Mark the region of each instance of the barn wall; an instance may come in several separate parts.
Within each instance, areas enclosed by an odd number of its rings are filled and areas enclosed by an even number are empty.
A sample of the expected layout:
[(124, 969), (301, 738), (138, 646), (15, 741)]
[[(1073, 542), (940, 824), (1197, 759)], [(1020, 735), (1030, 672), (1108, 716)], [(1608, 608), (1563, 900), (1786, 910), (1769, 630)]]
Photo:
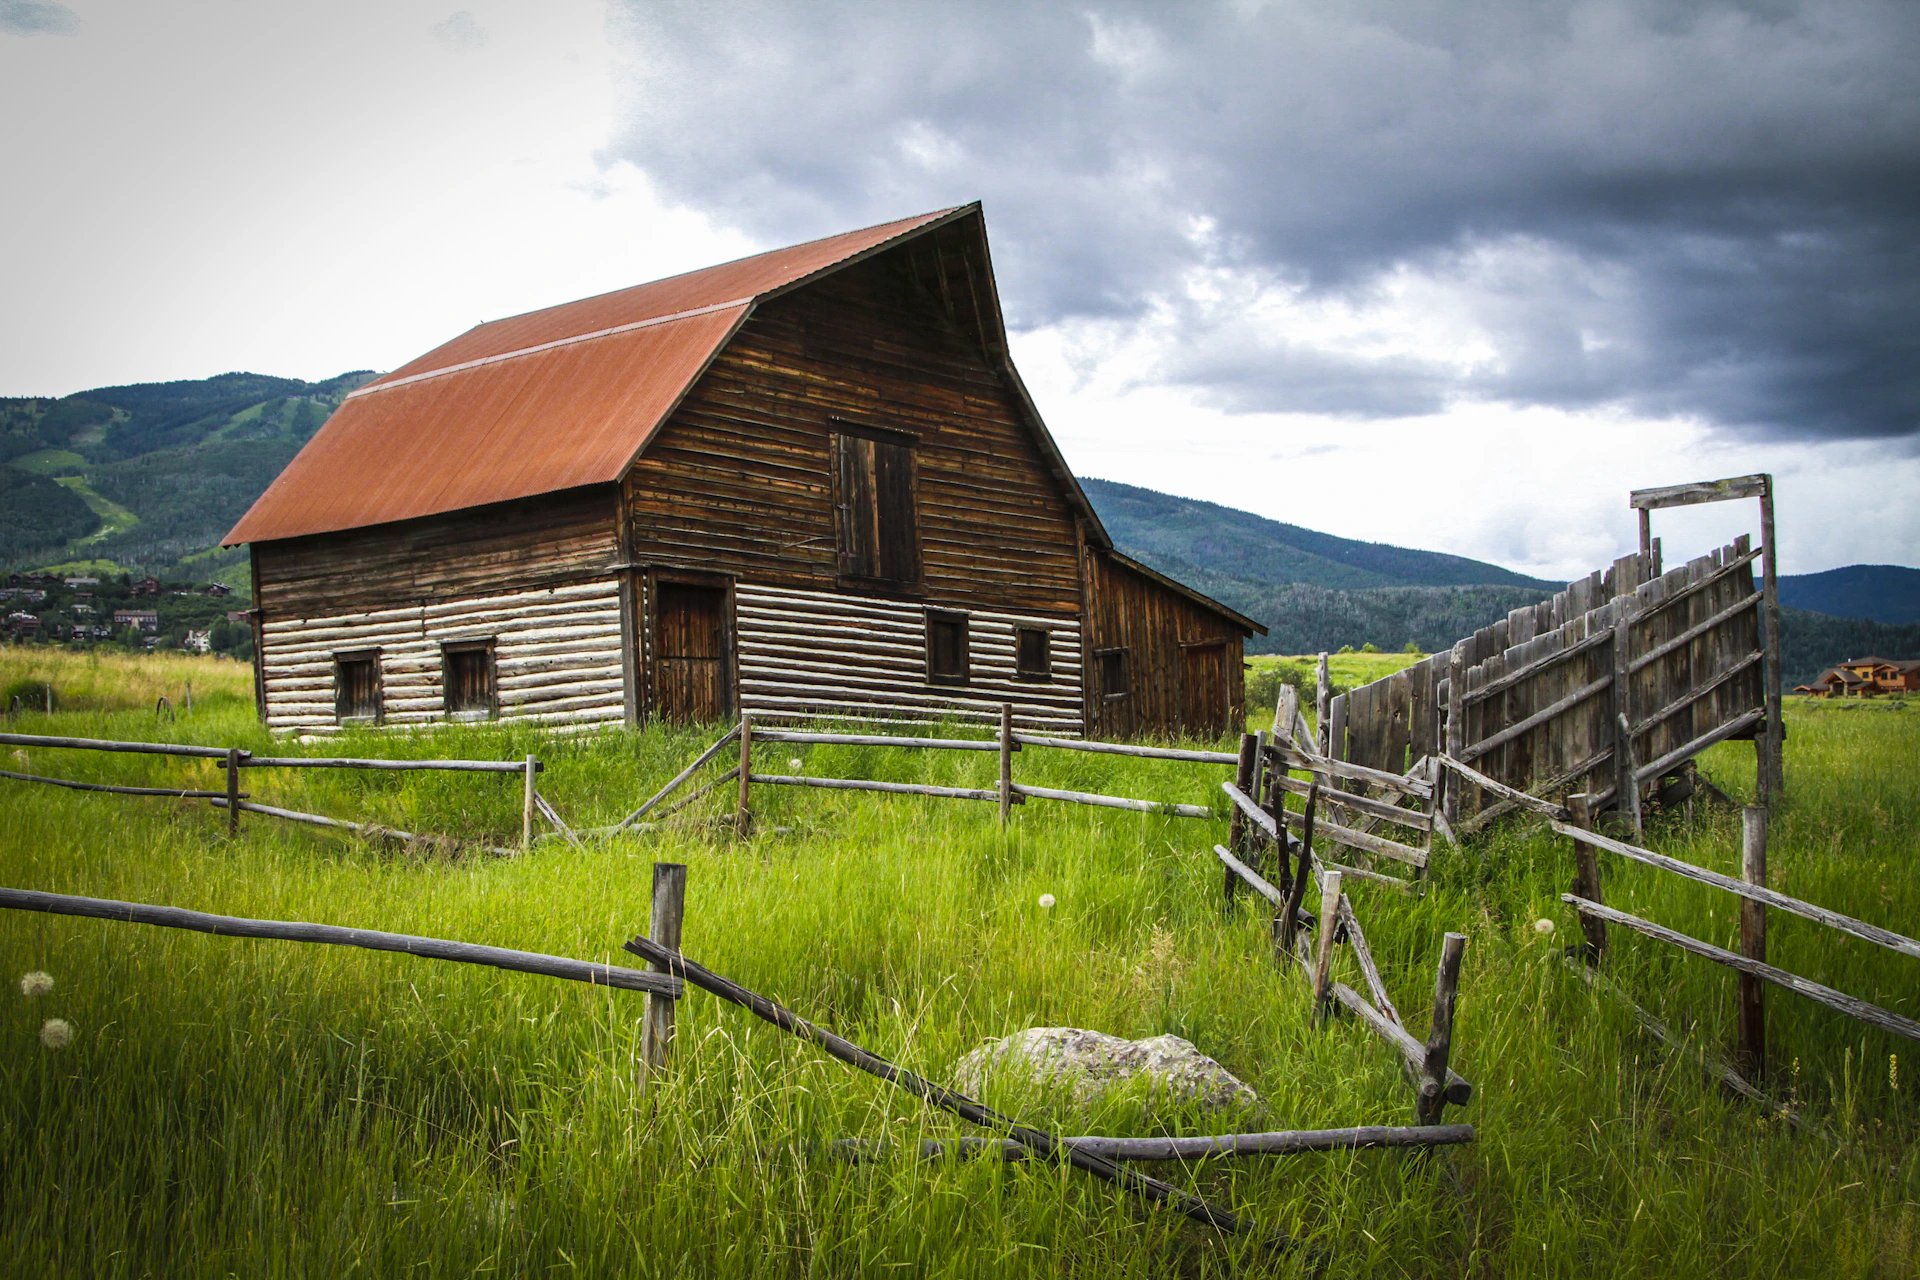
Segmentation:
[(619, 589), (613, 580), (605, 580), (539, 590), (508, 592), (372, 611), (338, 612), (296, 620), (265, 620), (259, 661), (266, 680), (267, 725), (274, 730), (324, 733), (336, 730), (333, 658), (337, 653), (377, 649), (380, 655), (385, 725), (427, 725), (443, 721), (441, 644), (452, 641), (494, 639), (500, 719), (525, 719), (548, 725), (619, 724), (625, 719)]
[(607, 577), (618, 557), (617, 488), (609, 484), (380, 526), (254, 544), (255, 603), (267, 623), (397, 608), (412, 604), (547, 587)]
[[(742, 582), (735, 592), (742, 708), (762, 719), (885, 719), (915, 721), (950, 719), (997, 725), (1001, 703), (1014, 703), (1016, 725), (1033, 730), (1078, 735), (1083, 731), (1080, 628), (1075, 618), (967, 609), (971, 679), (965, 686), (935, 685), (926, 681), (925, 610), (921, 605)], [(1045, 626), (1051, 633), (1053, 679), (1043, 684), (1015, 679), (1014, 626)]]
[[(1189, 736), (1209, 739), (1240, 731), (1245, 722), (1243, 653), (1244, 633), (1232, 621), (1097, 551), (1086, 556), (1088, 608), (1087, 716), (1089, 737), (1114, 738)], [(1224, 643), (1218, 674), (1224, 687), (1219, 697), (1201, 697), (1192, 686), (1188, 647), (1210, 640)], [(1131, 689), (1124, 698), (1109, 699), (1098, 678), (1099, 653), (1113, 647), (1127, 650)], [(1204, 701), (1210, 713), (1203, 717), (1195, 715), (1195, 704)]]
[[(1074, 522), (1060, 484), (1022, 420), (1010, 389), (950, 318), (935, 292), (915, 285), (905, 255), (883, 255), (761, 306), (710, 367), (629, 473), (626, 489), (631, 555), (639, 563), (721, 572), (779, 587), (1032, 613), (1076, 615), (1080, 606)], [(839, 579), (830, 445), (834, 417), (918, 436), (914, 457), (922, 582), (912, 587), (880, 588)]]

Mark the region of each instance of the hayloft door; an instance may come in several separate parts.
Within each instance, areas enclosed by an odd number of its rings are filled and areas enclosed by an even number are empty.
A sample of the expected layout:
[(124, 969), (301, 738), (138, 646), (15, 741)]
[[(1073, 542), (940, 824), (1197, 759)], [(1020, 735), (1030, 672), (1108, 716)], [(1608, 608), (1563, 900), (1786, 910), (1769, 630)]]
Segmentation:
[(731, 717), (731, 632), (726, 588), (666, 581), (656, 583), (653, 646), (653, 705), (656, 716), (678, 723), (719, 721)]
[(1227, 677), (1228, 648), (1223, 642), (1183, 646), (1181, 727), (1188, 736), (1210, 739), (1220, 737), (1229, 731), (1229, 695)]

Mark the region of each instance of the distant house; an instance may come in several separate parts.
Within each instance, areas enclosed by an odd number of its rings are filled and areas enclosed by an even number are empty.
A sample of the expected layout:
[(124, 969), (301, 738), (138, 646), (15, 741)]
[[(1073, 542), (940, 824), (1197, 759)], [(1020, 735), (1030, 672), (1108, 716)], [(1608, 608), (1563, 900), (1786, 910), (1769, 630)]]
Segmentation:
[(203, 594), (212, 597), (224, 597), (232, 594), (233, 588), (225, 584), (216, 582), (207, 584), (201, 589)]
[(1823, 673), (1809, 685), (1798, 686), (1795, 691), (1818, 697), (1853, 696), (1873, 696), (1898, 693), (1920, 692), (1920, 660), (1892, 660), (1871, 656), (1846, 661)]
[(131, 589), (131, 593), (135, 598), (158, 596), (162, 590), (162, 583), (156, 578), (150, 576), (133, 583)]
[(77, 588), (85, 586), (98, 586), (101, 580), (97, 577), (83, 576), (63, 578), (64, 585), (70, 588)]
[(131, 627), (148, 632), (155, 632), (158, 628), (158, 617), (157, 612), (150, 610), (121, 609), (113, 613), (113, 625), (117, 627)]
[(353, 392), (223, 541), (251, 544), (259, 710), (271, 729), (308, 732), (347, 723), (417, 724), (508, 716), (555, 726), (728, 719), (964, 721), (996, 727), (1007, 704), (1018, 728), (1073, 736), (1224, 735), (1244, 725), (1243, 641), (1264, 626), (1118, 552), (1042, 421), (1010, 359), (981, 210), (974, 204), (845, 234), (483, 325)]
[(41, 624), (37, 616), (23, 612), (13, 612), (6, 618), (6, 628), (8, 633), (17, 638), (31, 638), (39, 634)]
[(182, 644), (183, 649), (191, 653), (205, 654), (211, 651), (211, 630), (188, 630)]

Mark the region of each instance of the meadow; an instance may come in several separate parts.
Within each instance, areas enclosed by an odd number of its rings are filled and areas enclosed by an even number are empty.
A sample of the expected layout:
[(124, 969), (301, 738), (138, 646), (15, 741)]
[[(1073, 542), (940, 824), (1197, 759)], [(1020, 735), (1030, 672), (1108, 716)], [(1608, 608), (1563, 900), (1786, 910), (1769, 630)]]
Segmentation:
[[(1579, 930), (1557, 896), (1572, 876), (1568, 844), (1521, 820), (1437, 857), (1429, 891), (1418, 900), (1359, 886), (1354, 901), (1408, 1025), (1425, 1027), (1442, 932), (1468, 934), (1453, 1058), (1477, 1094), (1446, 1117), (1477, 1126), (1472, 1146), (1142, 1166), (1318, 1251), (1293, 1255), (1212, 1233), (1069, 1169), (982, 1161), (838, 1160), (822, 1148), (834, 1139), (978, 1133), (694, 990), (684, 1000), (671, 1070), (642, 1087), (637, 1067), (642, 997), (548, 979), (347, 949), (240, 940), (65, 917), (0, 912), (0, 1253), (17, 1274), (109, 1276), (453, 1275), (1760, 1276), (1920, 1276), (1920, 1122), (1911, 1046), (1783, 992), (1769, 992), (1770, 1089), (1810, 1121), (1804, 1133), (1731, 1098), (1567, 970), (1560, 952)], [(718, 825), (719, 795), (655, 832), (506, 859), (421, 857), (249, 816), (236, 840), (205, 804), (78, 793), (0, 779), (0, 884), (252, 916), (358, 925), (631, 964), (619, 944), (646, 927), (651, 861), (688, 863), (687, 954), (936, 1081), (983, 1039), (1050, 1024), (1186, 1037), (1259, 1091), (1258, 1116), (1211, 1116), (1126, 1094), (1089, 1107), (1006, 1085), (987, 1099), (1060, 1132), (1130, 1134), (1411, 1123), (1411, 1093), (1396, 1058), (1351, 1018), (1311, 1030), (1305, 979), (1271, 963), (1264, 920), (1247, 902), (1225, 917), (1213, 845), (1227, 823), (1029, 803), (1003, 832), (992, 805), (757, 788), (762, 835), (736, 842)], [(1882, 704), (1791, 707), (1787, 801), (1775, 812), (1770, 860), (1775, 887), (1909, 934), (1920, 930), (1919, 708)], [(0, 680), (52, 678), (62, 710), (16, 716), (11, 730), (267, 748), (243, 665), (179, 659), (167, 669), (0, 648)], [(543, 759), (542, 790), (576, 827), (617, 819), (719, 733), (661, 728), (566, 738), (488, 725), (413, 736), (349, 735), (353, 753)], [(514, 778), (300, 771), (247, 774), (264, 802), (503, 844), (518, 840), (519, 799)], [(1607, 970), (1645, 1005), (1703, 1045), (1732, 1044), (1735, 978), (1727, 971), (1617, 931)], [(1920, 1015), (1916, 962), (1774, 912), (1769, 937), (1774, 962), (1913, 1018)], [(1016, 764), (1021, 781), (1218, 806), (1221, 768), (1030, 750)], [(992, 755), (763, 744), (779, 770), (990, 786)], [(1653, 870), (1606, 861), (1607, 901), (1726, 947), (1738, 937), (1731, 899)], [(7, 747), (8, 770), (149, 785), (214, 786), (218, 772), (196, 761)], [(1702, 805), (1658, 819), (1648, 844), (1737, 874), (1737, 818)], [(1752, 749), (1728, 743), (1702, 767), (1736, 797), (1751, 794)], [(156, 721), (152, 700), (191, 678), (196, 711)], [(42, 1047), (46, 1018), (70, 1022), (71, 1045)], [(31, 970), (52, 975), (53, 990), (29, 998), (16, 983)]]

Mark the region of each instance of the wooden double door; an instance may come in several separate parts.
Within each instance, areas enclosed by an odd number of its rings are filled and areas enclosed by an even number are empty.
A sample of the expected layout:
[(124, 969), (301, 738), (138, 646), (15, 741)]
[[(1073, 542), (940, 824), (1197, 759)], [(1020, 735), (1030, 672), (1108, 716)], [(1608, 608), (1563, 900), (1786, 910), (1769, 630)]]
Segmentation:
[(1226, 643), (1202, 643), (1182, 646), (1181, 694), (1182, 698), (1180, 725), (1184, 733), (1195, 738), (1208, 739), (1218, 738), (1231, 732), (1231, 692), (1229, 670), (1230, 653)]
[(657, 580), (651, 585), (650, 703), (653, 716), (675, 723), (706, 723), (730, 719), (734, 712), (734, 644), (730, 591), (726, 585)]

